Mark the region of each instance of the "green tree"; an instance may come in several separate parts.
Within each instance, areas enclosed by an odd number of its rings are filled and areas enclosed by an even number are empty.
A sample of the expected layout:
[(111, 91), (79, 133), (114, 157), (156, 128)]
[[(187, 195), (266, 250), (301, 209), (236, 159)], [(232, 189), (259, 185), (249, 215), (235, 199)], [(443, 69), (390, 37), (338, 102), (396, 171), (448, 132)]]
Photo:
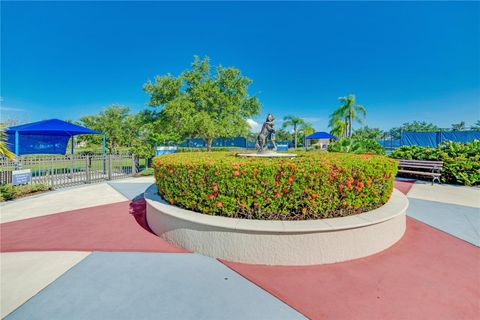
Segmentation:
[[(85, 116), (79, 119), (83, 125), (94, 130), (103, 132), (106, 136), (106, 147), (109, 152), (113, 152), (118, 151), (119, 147), (131, 147), (133, 146), (138, 135), (139, 124), (135, 116), (130, 114), (128, 107), (113, 105), (104, 109), (98, 115)], [(91, 137), (90, 142), (100, 143), (101, 136)]]
[(390, 134), (393, 139), (400, 139), (401, 133), (402, 132), (435, 132), (440, 130), (440, 128), (435, 125), (431, 123), (428, 123), (424, 121), (413, 121), (415, 122), (408, 123), (404, 123), (403, 125), (399, 127), (395, 127), (390, 130)]
[(275, 137), (277, 141), (293, 141), (294, 139), (293, 134), (283, 128), (276, 130)]
[(378, 140), (382, 138), (384, 133), (380, 128), (370, 128), (367, 126), (364, 127), (359, 129), (355, 129), (353, 133), (353, 136), (362, 137), (360, 138), (369, 139), (373, 139)]
[(285, 115), (283, 119), (283, 128), (284, 128), (292, 126), (293, 127), (294, 135), (294, 145), (296, 149), (297, 147), (297, 140), (298, 132), (299, 128), (306, 125), (307, 124), (304, 119), (296, 116), (290, 115)]
[(164, 123), (168, 123), (168, 127), (183, 139), (190, 137), (201, 137), (206, 143), (210, 151), (213, 140), (218, 137), (225, 137), (246, 136), (249, 131), (249, 126), (246, 120), (260, 112), (260, 104), (257, 97), (248, 95), (248, 90), (252, 81), (241, 74), (240, 70), (232, 67), (225, 67), (219, 66), (211, 73), (209, 57), (205, 57), (201, 60), (196, 55), (189, 71), (184, 71), (178, 78), (171, 75), (157, 76), (154, 83), (149, 82), (144, 85), (144, 90), (150, 95), (149, 106), (160, 108)]
[[(339, 136), (351, 136), (353, 128), (353, 122), (355, 121), (363, 125), (363, 121), (366, 115), (366, 110), (364, 106), (356, 104), (356, 100), (355, 95), (348, 95), (350, 96), (337, 98), (341, 102), (341, 106), (331, 114), (329, 124), (329, 126), (332, 130), (332, 134), (337, 135), (341, 132), (343, 133)], [(343, 125), (341, 124), (343, 121)]]
[(477, 120), (475, 124), (471, 126), (471, 129), (474, 130), (480, 130), (480, 120)]
[(451, 125), (453, 131), (465, 131), (466, 129), (465, 121), (461, 121), (461, 122), (454, 124)]
[(300, 126), (298, 132), (302, 146), (304, 146), (305, 141), (305, 137), (314, 133), (315, 131), (315, 130), (311, 124), (307, 122), (306, 123)]

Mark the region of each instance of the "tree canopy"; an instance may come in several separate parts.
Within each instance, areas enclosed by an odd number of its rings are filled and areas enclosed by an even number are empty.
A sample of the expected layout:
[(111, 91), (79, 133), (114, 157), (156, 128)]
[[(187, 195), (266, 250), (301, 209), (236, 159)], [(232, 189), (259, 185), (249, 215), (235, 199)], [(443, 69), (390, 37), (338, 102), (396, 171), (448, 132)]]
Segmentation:
[(207, 146), (210, 150), (213, 140), (218, 137), (231, 137), (247, 135), (249, 130), (247, 119), (259, 113), (260, 109), (260, 104), (257, 97), (248, 95), (248, 90), (252, 80), (242, 75), (238, 68), (218, 66), (211, 72), (209, 57), (200, 58), (196, 55), (190, 69), (185, 71), (177, 77), (171, 75), (157, 76), (154, 82), (150, 81), (144, 85), (144, 90), (150, 95), (149, 106), (159, 108), (165, 125), (165, 130), (176, 135), (182, 139), (190, 137), (199, 137), (205, 140)]
[(365, 127), (353, 130), (353, 135), (359, 137), (367, 139), (371, 139), (378, 140), (382, 138), (384, 134), (384, 132), (379, 128), (371, 128), (367, 126), (365, 126)]
[(395, 127), (390, 130), (390, 135), (391, 135), (393, 139), (400, 139), (401, 133), (402, 132), (433, 132), (438, 131), (441, 129), (439, 127), (431, 123), (428, 123), (424, 121), (414, 121), (410, 123), (404, 123), (403, 125), (399, 127)]
[[(103, 132), (106, 136), (106, 147), (109, 153), (117, 151), (120, 146), (127, 147), (132, 147), (138, 134), (139, 124), (136, 117), (130, 114), (130, 108), (123, 106), (113, 105), (102, 110), (99, 114), (86, 116), (80, 118), (81, 124), (89, 128)], [(97, 136), (88, 137), (84, 136), (82, 138), (90, 142), (100, 142), (101, 137)]]

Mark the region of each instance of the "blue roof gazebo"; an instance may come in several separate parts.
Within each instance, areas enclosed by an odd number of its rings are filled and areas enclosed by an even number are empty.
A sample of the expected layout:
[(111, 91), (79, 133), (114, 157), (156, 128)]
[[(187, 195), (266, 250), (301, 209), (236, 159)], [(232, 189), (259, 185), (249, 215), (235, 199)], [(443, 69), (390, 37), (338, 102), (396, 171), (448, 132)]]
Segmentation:
[(328, 145), (328, 141), (331, 139), (336, 139), (338, 138), (326, 132), (316, 132), (306, 137), (304, 142), (305, 148), (308, 148), (308, 143), (310, 140), (319, 139), (324, 140), (322, 139), (329, 140), (320, 146), (322, 147), (320, 148), (325, 149)]
[(105, 135), (101, 132), (93, 130), (57, 119), (51, 119), (7, 128), (6, 132), (9, 149), (18, 156), (32, 154), (66, 154), (68, 141), (72, 138), (71, 152), (73, 155), (74, 149), (73, 139), (75, 135), (88, 134), (103, 134), (102, 152), (105, 154)]
[(316, 132), (306, 137), (307, 140), (316, 139), (336, 139), (338, 138), (326, 132)]

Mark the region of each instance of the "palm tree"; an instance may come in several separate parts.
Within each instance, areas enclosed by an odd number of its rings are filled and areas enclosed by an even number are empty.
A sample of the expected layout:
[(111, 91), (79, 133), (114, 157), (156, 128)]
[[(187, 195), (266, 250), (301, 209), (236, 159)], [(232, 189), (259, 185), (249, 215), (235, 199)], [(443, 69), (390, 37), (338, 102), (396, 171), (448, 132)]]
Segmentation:
[[(331, 114), (330, 119), (329, 125), (332, 129), (332, 131), (340, 131), (343, 126), (342, 136), (352, 136), (352, 125), (354, 121), (359, 122), (361, 125), (366, 114), (366, 110), (363, 105), (355, 105), (355, 95), (350, 95), (347, 97), (341, 97), (337, 99), (342, 103), (340, 107)], [(343, 122), (343, 125), (340, 125), (340, 122)]]
[(331, 134), (337, 137), (342, 137), (346, 135), (346, 124), (343, 118), (338, 116), (333, 117), (331, 116), (328, 127), (332, 128), (329, 134)]
[(465, 131), (466, 127), (465, 125), (465, 121), (461, 121), (460, 123), (452, 124), (452, 130), (455, 131)]
[(0, 128), (0, 155), (6, 157), (10, 159), (15, 159), (15, 154), (10, 151), (7, 147), (6, 134), (4, 130), (4, 128)]
[(289, 126), (293, 126), (294, 132), (294, 139), (295, 137), (294, 143), (296, 149), (297, 147), (297, 138), (298, 128), (299, 126), (303, 126), (307, 124), (302, 118), (291, 115), (285, 115), (283, 119), (283, 127), (285, 128)]
[(471, 126), (471, 130), (480, 130), (480, 120), (477, 120), (475, 124)]

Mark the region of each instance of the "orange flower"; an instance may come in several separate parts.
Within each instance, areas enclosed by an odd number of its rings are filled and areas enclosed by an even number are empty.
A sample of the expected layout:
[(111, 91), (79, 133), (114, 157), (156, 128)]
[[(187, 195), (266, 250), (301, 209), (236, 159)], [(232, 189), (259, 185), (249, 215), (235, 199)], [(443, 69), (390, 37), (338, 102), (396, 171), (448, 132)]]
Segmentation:
[(241, 173), (237, 170), (234, 171), (234, 176), (239, 176), (240, 174)]
[(256, 192), (254, 192), (258, 195), (260, 195), (262, 192), (260, 190), (256, 190)]
[(222, 207), (223, 206), (222, 202), (217, 202), (216, 205), (216, 207)]

